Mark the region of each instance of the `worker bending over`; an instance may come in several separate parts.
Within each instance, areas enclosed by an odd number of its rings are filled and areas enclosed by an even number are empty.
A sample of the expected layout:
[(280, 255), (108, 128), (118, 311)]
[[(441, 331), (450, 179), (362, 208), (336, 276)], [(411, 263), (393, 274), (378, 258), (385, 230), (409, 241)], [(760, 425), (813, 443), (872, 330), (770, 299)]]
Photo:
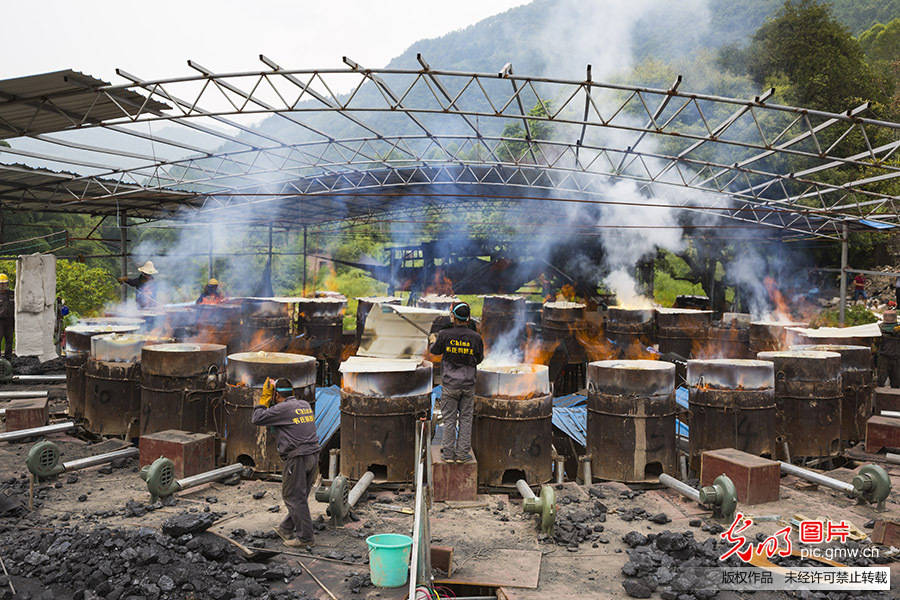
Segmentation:
[(318, 465), (319, 446), (313, 411), (308, 401), (294, 397), (292, 383), (283, 377), (274, 382), (267, 378), (260, 399), (251, 416), (253, 425), (273, 427), (276, 437), (276, 448), (284, 464), (282, 479), (282, 496), (289, 513), (276, 530), (286, 546), (310, 548), (314, 543), (313, 526), (308, 504), (308, 497), (315, 480), (315, 476)]
[(225, 299), (223, 295), (219, 290), (219, 282), (214, 278), (210, 278), (196, 302), (196, 304), (217, 304), (222, 303)]
[(429, 336), (431, 354), (442, 356), (442, 384), (441, 409), (443, 426), (442, 457), (447, 462), (467, 462), (471, 460), (471, 436), (474, 406), (474, 391), (477, 365), (484, 359), (483, 342), (481, 336), (467, 326), (470, 316), (470, 306), (465, 303), (458, 303), (451, 310), (452, 326)]

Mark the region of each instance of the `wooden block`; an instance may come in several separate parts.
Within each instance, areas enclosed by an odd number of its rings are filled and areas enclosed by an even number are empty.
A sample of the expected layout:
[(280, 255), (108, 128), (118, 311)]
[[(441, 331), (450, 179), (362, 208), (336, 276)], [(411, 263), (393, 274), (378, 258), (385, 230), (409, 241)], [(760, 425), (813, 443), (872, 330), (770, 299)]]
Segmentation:
[(727, 475), (735, 485), (739, 502), (750, 505), (778, 501), (780, 492), (780, 466), (777, 462), (731, 448), (704, 451), (701, 456), (701, 486), (712, 485), (715, 478), (722, 474)]
[(177, 479), (180, 479), (215, 469), (215, 436), (208, 434), (194, 433), (177, 430), (167, 430), (145, 435), (139, 439), (140, 466), (148, 465), (160, 457), (166, 457), (173, 461)]
[(868, 419), (866, 427), (866, 452), (871, 453), (876, 453), (885, 448), (895, 449), (900, 448), (900, 419), (875, 415)]
[(439, 446), (433, 446), (431, 451), (434, 501), (473, 501), (477, 499), (477, 460), (465, 463), (448, 463), (443, 460)]
[(432, 567), (436, 568), (446, 573), (448, 577), (451, 575), (452, 569), (452, 562), (453, 548), (451, 547), (441, 546), (432, 544), (430, 547)]
[(884, 387), (879, 387), (875, 389), (874, 404), (874, 414), (878, 415), (882, 410), (893, 411), (900, 411), (900, 388)]
[(887, 546), (891, 546), (900, 547), (900, 521), (896, 520), (877, 520), (871, 535), (871, 540), (875, 543)]
[(47, 397), (37, 398), (18, 399), (10, 401), (6, 409), (6, 431), (10, 432), (44, 426), (48, 424), (49, 418), (49, 401)]

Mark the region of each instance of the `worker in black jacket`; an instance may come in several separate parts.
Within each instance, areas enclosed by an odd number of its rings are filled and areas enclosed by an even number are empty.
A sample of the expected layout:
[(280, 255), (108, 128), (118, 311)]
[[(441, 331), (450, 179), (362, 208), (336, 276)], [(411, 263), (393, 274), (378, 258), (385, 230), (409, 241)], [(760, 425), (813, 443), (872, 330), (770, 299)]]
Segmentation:
[(443, 425), (442, 458), (448, 462), (467, 462), (471, 460), (471, 433), (473, 420), (476, 367), (484, 359), (484, 350), (482, 338), (478, 333), (467, 327), (470, 316), (470, 306), (465, 303), (458, 303), (451, 310), (452, 326), (429, 336), (431, 354), (442, 356), (442, 384), (441, 409)]
[(8, 361), (12, 360), (13, 345), (15, 324), (15, 313), (14, 294), (13, 290), (9, 289), (9, 280), (6, 274), (0, 273), (0, 341), (4, 342), (3, 358)]
[(284, 463), (282, 491), (283, 499), (289, 513), (276, 530), (286, 546), (308, 548), (314, 544), (312, 521), (308, 504), (308, 497), (315, 480), (315, 476), (318, 465), (319, 446), (313, 411), (308, 401), (294, 397), (291, 381), (282, 378), (273, 383), (271, 379), (266, 380), (259, 402), (252, 414), (251, 421), (254, 425), (273, 427), (276, 435), (276, 448)]

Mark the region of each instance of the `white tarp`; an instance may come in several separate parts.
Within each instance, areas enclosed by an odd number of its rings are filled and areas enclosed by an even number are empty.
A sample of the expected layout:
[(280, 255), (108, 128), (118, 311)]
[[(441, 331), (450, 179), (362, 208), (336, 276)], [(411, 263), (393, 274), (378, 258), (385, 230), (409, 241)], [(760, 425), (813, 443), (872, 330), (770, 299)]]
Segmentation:
[(810, 338), (856, 338), (881, 337), (881, 333), (878, 322), (869, 324), (847, 327), (824, 327), (813, 329), (794, 327), (786, 328), (790, 331), (800, 333)]
[(57, 354), (53, 338), (56, 318), (56, 257), (51, 254), (33, 254), (18, 257), (16, 268), (15, 305), (15, 355), (20, 356), (36, 356), (42, 362), (56, 358)]

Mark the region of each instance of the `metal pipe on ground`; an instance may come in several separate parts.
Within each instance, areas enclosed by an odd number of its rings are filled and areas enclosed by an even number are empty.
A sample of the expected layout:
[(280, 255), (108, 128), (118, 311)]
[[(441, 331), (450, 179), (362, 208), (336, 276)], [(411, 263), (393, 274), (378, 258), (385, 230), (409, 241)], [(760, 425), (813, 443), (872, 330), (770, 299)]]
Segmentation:
[(884, 410), (880, 411), (880, 413), (881, 417), (882, 416), (894, 418), (900, 418), (900, 411), (893, 411)]
[(48, 396), (48, 390), (32, 391), (24, 390), (22, 391), (0, 391), (0, 400), (21, 399), (39, 398)]
[(853, 478), (852, 483), (847, 483), (810, 470), (780, 461), (781, 471), (811, 482), (840, 491), (862, 502), (876, 503), (878, 511), (884, 509), (885, 500), (890, 493), (891, 487), (890, 477), (882, 467), (872, 464), (862, 466)]
[(25, 429), (16, 431), (0, 433), (0, 442), (10, 442), (37, 436), (67, 431), (76, 427), (75, 423), (71, 421), (60, 423), (34, 428)]
[(886, 457), (886, 461), (892, 463), (896, 464), (900, 464), (900, 454), (888, 453), (887, 453), (885, 459)]
[(328, 486), (323, 485), (316, 490), (315, 496), (317, 501), (329, 504), (326, 511), (335, 526), (341, 526), (348, 520), (351, 510), (364, 494), (374, 479), (373, 471), (366, 471), (353, 487), (348, 490), (348, 479), (342, 475), (333, 478)]
[(48, 374), (44, 375), (13, 375), (13, 383), (49, 382), (66, 382), (66, 374)]
[(551, 535), (555, 526), (556, 512), (556, 501), (554, 489), (549, 485), (541, 485), (541, 493), (539, 497), (534, 494), (527, 482), (523, 478), (516, 481), (516, 487), (523, 499), (523, 509), (525, 513), (536, 514), (541, 515), (540, 528), (542, 532), (547, 535)]

